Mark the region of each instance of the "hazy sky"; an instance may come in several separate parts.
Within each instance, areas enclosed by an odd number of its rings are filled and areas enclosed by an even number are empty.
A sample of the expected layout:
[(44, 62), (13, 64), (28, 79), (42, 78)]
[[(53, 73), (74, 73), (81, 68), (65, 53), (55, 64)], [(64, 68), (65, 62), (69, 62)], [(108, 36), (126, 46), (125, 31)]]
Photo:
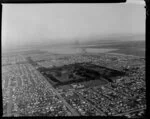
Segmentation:
[[(145, 34), (145, 11), (144, 4), (137, 4), (131, 1), (127, 3), (109, 4), (103, 4), (99, 3), (95, 4), (7, 4), (3, 4), (2, 21), (2, 46), (7, 47), (18, 45), (26, 44), (40, 43), (44, 42), (45, 43), (51, 43), (70, 40), (78, 38), (82, 38), (90, 36), (98, 35), (103, 36), (111, 34)], [(134, 1), (140, 1), (136, 0)]]

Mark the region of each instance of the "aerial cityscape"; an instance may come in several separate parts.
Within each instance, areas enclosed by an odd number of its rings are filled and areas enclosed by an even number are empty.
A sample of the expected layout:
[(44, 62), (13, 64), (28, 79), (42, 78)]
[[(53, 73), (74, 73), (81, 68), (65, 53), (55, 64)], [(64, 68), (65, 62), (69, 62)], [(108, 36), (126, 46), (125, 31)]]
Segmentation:
[[(108, 116), (134, 118), (141, 118), (145, 117), (147, 108), (146, 101), (146, 90), (145, 67), (145, 38), (143, 22), (144, 20), (143, 7), (139, 6), (134, 10), (134, 5), (129, 4), (127, 8), (122, 8), (122, 3), (114, 8), (106, 5), (108, 8), (107, 10), (100, 5), (87, 6), (74, 5), (70, 6), (65, 4), (64, 6), (59, 5), (46, 6), (42, 9), (38, 5), (36, 6), (28, 5), (20, 7), (16, 5), (16, 9), (13, 5), (5, 5), (4, 8), (3, 16), (6, 20), (3, 24), (2, 57), (2, 87), (3, 117), (8, 117), (55, 116)], [(126, 13), (130, 14), (123, 18), (126, 20), (121, 20), (120, 13)], [(14, 16), (16, 15), (17, 19), (16, 19), (10, 15), (12, 8)], [(43, 9), (49, 10), (49, 17), (46, 12), (45, 15)], [(110, 16), (102, 13), (105, 11), (113, 16)], [(101, 11), (99, 15), (95, 14), (98, 9)], [(134, 14), (137, 10), (142, 11), (137, 14)], [(26, 18), (23, 17), (24, 14), (30, 15)], [(133, 20), (137, 18), (140, 18), (135, 22)], [(82, 36), (85, 34), (89, 34), (84, 37)], [(57, 13), (52, 15), (53, 11)], [(90, 15), (93, 17), (87, 19)], [(130, 13), (134, 16), (131, 18)], [(33, 10), (31, 14), (29, 10)], [(108, 20), (112, 18), (112, 22)], [(46, 25), (50, 23), (50, 27)], [(129, 20), (132, 21), (130, 25)], [(139, 23), (143, 24), (138, 26)], [(69, 16), (75, 16), (73, 18)], [(83, 37), (77, 37), (78, 35)], [(104, 36), (104, 31), (106, 32)]]
[(27, 55), (21, 54), (15, 54), (12, 56), (2, 56), (2, 70), (3, 102), (3, 115), (26, 116), (80, 116), (78, 115), (87, 116), (121, 116), (136, 117), (143, 116), (146, 108), (146, 102), (145, 95), (146, 91), (145, 80), (145, 58), (137, 57), (136, 56), (118, 55), (104, 53), (100, 54), (86, 54), (64, 55), (54, 54), (48, 53), (40, 54), (31, 54)]

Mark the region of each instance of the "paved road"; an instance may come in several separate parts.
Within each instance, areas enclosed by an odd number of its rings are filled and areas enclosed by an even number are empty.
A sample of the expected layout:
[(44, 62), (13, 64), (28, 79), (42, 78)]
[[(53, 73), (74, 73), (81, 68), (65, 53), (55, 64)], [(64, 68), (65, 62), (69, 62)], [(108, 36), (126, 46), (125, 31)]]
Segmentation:
[(104, 86), (109, 89), (110, 89), (110, 90), (119, 94), (123, 96), (127, 97), (129, 96), (125, 93), (114, 90), (114, 89), (107, 85)]
[(94, 105), (93, 105), (88, 101), (85, 99), (87, 98), (85, 98), (81, 95), (79, 93), (75, 92), (81, 99), (85, 100), (90, 104), (96, 109), (99, 114), (102, 114), (99, 116), (105, 116), (107, 115), (100, 110)]
[(120, 116), (134, 112), (141, 111), (145, 109), (146, 108), (141, 108), (143, 109), (138, 109), (132, 110), (134, 109), (129, 110), (126, 112), (114, 115), (115, 116)]
[(63, 100), (63, 102), (65, 105), (71, 112), (73, 116), (80, 116), (78, 112), (69, 105), (66, 101), (57, 91), (47, 80), (49, 79), (47, 79), (34, 67), (37, 72), (41, 75), (41, 78), (42, 76), (44, 80), (48, 83), (50, 88), (53, 89), (53, 90), (59, 98), (62, 102)]
[(12, 111), (11, 113), (13, 104), (12, 95), (12, 88), (10, 86), (9, 91), (9, 97), (8, 102), (9, 100), (7, 107), (7, 116), (12, 116)]

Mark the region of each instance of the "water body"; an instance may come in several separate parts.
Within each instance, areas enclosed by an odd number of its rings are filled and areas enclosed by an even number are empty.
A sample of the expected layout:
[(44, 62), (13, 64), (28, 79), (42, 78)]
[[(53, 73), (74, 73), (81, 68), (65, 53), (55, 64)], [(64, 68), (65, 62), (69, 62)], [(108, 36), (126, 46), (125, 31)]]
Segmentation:
[(90, 53), (104, 53), (117, 50), (118, 49), (114, 49), (100, 48), (87, 48), (83, 49), (85, 48), (81, 48), (67, 47), (58, 47), (54, 48), (49, 48), (41, 49), (41, 51), (47, 51), (51, 53), (60, 54), (76, 54), (85, 52)]
[[(29, 53), (33, 54), (37, 53), (44, 54), (42, 53), (47, 52), (55, 54), (72, 54), (89, 53), (115, 53), (127, 55), (131, 55), (145, 57), (145, 50), (146, 50), (144, 46), (142, 45), (137, 45), (134, 43), (129, 43), (133, 46), (131, 47), (128, 42), (128, 44), (120, 43), (122, 44), (116, 45), (118, 44), (107, 45), (109, 44), (105, 45), (102, 45), (102, 46), (98, 44), (99, 45), (87, 45), (81, 46), (80, 44), (80, 47), (72, 46), (61, 46), (57, 47), (59, 46), (52, 47), (40, 48), (34, 49), (36, 48), (29, 48), (10, 50), (9, 54), (16, 53), (23, 53), (23, 52), (27, 54)], [(4, 54), (6, 53), (4, 52), (3, 52)]]
[(125, 48), (127, 49), (121, 49), (113, 51), (108, 52), (110, 53), (114, 53), (128, 55), (138, 56), (141, 57), (145, 57), (145, 48), (127, 48), (129, 49)]
[(49, 48), (39, 49), (42, 51), (46, 51), (50, 53), (59, 54), (73, 54), (88, 53), (112, 53), (126, 55), (131, 55), (136, 56), (145, 57), (145, 48), (124, 48), (126, 49), (122, 48), (123, 49), (115, 48), (117, 49), (113, 48), (90, 48), (92, 47), (88, 48), (89, 47), (85, 48), (83, 48), (77, 47), (79, 48), (71, 47), (52, 47), (54, 48)]

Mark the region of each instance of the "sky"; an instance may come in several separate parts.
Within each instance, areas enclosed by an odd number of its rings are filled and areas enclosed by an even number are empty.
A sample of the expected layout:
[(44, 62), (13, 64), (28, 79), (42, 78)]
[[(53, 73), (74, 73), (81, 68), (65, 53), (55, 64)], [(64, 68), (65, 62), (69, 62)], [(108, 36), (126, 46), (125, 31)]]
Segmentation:
[(143, 2), (140, 0), (128, 0), (127, 3), (119, 3), (115, 4), (115, 3), (111, 4), (107, 3), (85, 4), (3, 4), (2, 15), (2, 47), (5, 48), (16, 47), (25, 45), (38, 44), (45, 44), (49, 43), (50, 44), (63, 42), (68, 41), (72, 41), (79, 38), (86, 40), (87, 37), (95, 36), (99, 36), (101, 37), (113, 34), (145, 34), (145, 10)]

